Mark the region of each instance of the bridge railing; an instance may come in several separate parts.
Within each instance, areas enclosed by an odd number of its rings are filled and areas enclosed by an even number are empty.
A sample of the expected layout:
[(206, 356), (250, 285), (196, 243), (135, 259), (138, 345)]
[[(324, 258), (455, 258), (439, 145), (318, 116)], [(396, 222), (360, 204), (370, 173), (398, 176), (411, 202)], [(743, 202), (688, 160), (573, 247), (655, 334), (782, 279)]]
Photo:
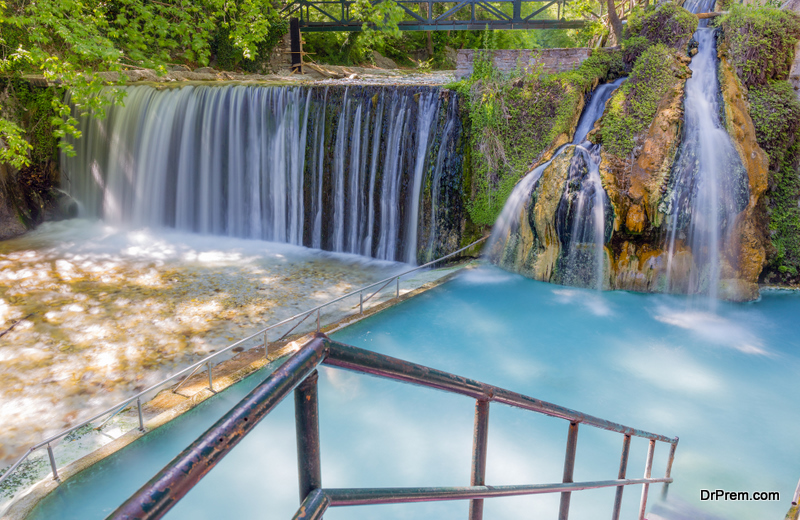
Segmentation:
[[(561, 493), (559, 520), (568, 520), (572, 492), (588, 489), (616, 487), (612, 518), (618, 520), (624, 486), (643, 485), (638, 518), (644, 520), (650, 484), (664, 483), (663, 496), (672, 480), (671, 471), (678, 439), (636, 429), (487, 384), (417, 364), (336, 342), (319, 333), (289, 359), (108, 517), (113, 520), (160, 519), (290, 393), (294, 390), (299, 483), (301, 505), (293, 519), (319, 519), (328, 507), (341, 506), (470, 499), (469, 519), (482, 520), (484, 498), (551, 493)], [(470, 485), (462, 487), (385, 488), (337, 489), (322, 488), (317, 385), (317, 367), (321, 364), (459, 394), (476, 400)], [(562, 483), (504, 486), (490, 486), (484, 481), (487, 462), (489, 403), (499, 403), (569, 421)], [(585, 482), (573, 482), (579, 424), (623, 434), (623, 444), (618, 477), (610, 480)], [(631, 439), (634, 436), (650, 440), (643, 478), (626, 478)], [(651, 475), (656, 441), (670, 445), (664, 477), (654, 479)]]

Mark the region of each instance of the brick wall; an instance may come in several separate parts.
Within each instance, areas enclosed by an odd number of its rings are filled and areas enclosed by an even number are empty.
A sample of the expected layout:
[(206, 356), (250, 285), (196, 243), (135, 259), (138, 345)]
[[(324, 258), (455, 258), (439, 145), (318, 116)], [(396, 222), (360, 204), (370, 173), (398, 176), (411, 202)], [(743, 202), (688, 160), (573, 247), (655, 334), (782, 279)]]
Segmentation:
[[(515, 50), (500, 50), (488, 51), (492, 53), (492, 62), (495, 68), (504, 71), (512, 71), (519, 67), (525, 69), (541, 64), (544, 71), (550, 73), (576, 69), (591, 54), (591, 48), (552, 48), (550, 49)], [(459, 50), (457, 57), (456, 78), (460, 79), (471, 74), (474, 59), (476, 52), (487, 52), (487, 51), (465, 50)]]

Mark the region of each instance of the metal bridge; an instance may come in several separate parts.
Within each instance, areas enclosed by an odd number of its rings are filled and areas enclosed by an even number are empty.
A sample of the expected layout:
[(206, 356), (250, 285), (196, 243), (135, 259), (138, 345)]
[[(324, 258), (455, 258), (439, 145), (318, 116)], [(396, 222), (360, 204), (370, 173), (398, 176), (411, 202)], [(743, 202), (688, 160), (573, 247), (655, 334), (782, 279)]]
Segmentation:
[[(500, 0), (496, 1), (472, 0), (427, 0), (422, 2), (411, 0), (395, 0), (404, 17), (398, 24), (399, 30), (412, 31), (468, 30), (499, 29), (575, 29), (585, 27), (587, 20), (563, 20), (562, 15), (566, 0)], [(297, 18), (299, 30), (308, 32), (337, 31), (361, 31), (364, 21), (350, 11), (355, 1), (349, 0), (293, 0), (281, 12), (283, 18)], [(556, 5), (557, 19), (536, 18)], [(374, 6), (383, 0), (372, 0)]]

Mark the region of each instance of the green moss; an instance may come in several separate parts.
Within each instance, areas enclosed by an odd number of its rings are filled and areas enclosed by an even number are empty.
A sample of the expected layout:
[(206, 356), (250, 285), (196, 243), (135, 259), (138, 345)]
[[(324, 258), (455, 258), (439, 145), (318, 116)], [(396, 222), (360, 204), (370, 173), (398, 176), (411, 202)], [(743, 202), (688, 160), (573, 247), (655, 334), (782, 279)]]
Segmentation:
[(800, 269), (800, 208), (797, 203), (800, 198), (800, 177), (797, 172), (800, 161), (800, 106), (789, 83), (785, 81), (774, 81), (766, 84), (751, 87), (748, 94), (758, 143), (770, 157), (769, 223), (773, 252), (769, 260), (770, 268), (781, 280), (798, 282)]
[(467, 101), (465, 108), (470, 142), (469, 155), (465, 159), (465, 192), (468, 196), (466, 204), (471, 220), (478, 225), (493, 225), (518, 180), (531, 169), (560, 134), (569, 133), (586, 94), (597, 82), (616, 78), (624, 72), (622, 57), (618, 51), (599, 50), (594, 52), (576, 71), (550, 75), (537, 71), (525, 73), (521, 71), (509, 74), (495, 70), (489, 60), (479, 55), (474, 64), (472, 77), (447, 86), (462, 94)]
[(31, 164), (43, 163), (49, 159), (56, 159), (57, 141), (51, 120), (57, 115), (52, 105), (53, 96), (63, 97), (63, 91), (54, 87), (44, 88), (32, 86), (28, 81), (20, 78), (0, 80), (0, 94), (4, 95), (7, 100), (4, 104), (0, 115), (18, 124), (23, 131), (23, 137), (32, 147), (29, 157)]
[(605, 149), (618, 157), (625, 157), (633, 151), (641, 134), (649, 128), (664, 97), (677, 83), (685, 72), (685, 68), (678, 60), (673, 50), (662, 44), (657, 44), (646, 49), (636, 61), (628, 80), (616, 92), (608, 102), (601, 124), (601, 129), (597, 136), (602, 142)]
[(659, 44), (678, 50), (684, 50), (697, 28), (699, 22), (698, 17), (674, 3), (669, 1), (644, 11), (637, 9), (632, 13), (627, 24), (626, 33), (626, 38), (642, 38), (652, 45)]
[(36, 164), (55, 158), (57, 147), (57, 141), (51, 121), (56, 115), (51, 102), (56, 93), (54, 88), (41, 88), (33, 87), (25, 80), (14, 80), (12, 84), (18, 104), (16, 118), (26, 133), (25, 137), (32, 146), (31, 157), (31, 163)]
[(795, 44), (800, 36), (800, 16), (793, 12), (769, 8), (754, 8), (734, 6), (729, 14), (724, 17), (719, 23), (723, 30), (726, 52), (744, 85), (749, 88), (754, 85), (762, 85), (771, 80), (782, 80), (787, 78), (793, 58)]

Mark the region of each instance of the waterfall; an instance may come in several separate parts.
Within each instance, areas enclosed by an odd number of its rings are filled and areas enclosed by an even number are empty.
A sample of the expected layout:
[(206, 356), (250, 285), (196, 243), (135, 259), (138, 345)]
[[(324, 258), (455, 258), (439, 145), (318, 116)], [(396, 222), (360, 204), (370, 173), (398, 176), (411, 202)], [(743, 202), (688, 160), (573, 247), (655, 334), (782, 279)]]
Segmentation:
[(125, 87), (125, 104), (108, 107), (106, 118), (79, 117), (82, 139), (72, 141), (77, 156), (62, 158), (62, 176), (69, 194), (81, 202), (86, 217), (101, 218), (113, 224), (174, 228), (191, 232), (275, 241), (412, 263), (428, 255), (421, 247), (433, 247), (427, 237), (419, 242), (422, 189), (441, 161), (430, 145), (439, 139), (440, 119), (450, 133), (461, 127), (448, 120), (459, 116), (451, 104), (441, 101), (440, 88), (359, 86), (339, 87), (284, 87), (216, 85), (160, 89), (144, 86)]
[[(699, 48), (690, 65), (692, 76), (686, 84), (684, 125), (682, 143), (671, 174), (669, 196), (665, 201), (667, 212), (667, 290), (707, 294), (712, 306), (716, 300), (724, 263), (735, 263), (735, 259), (726, 258), (725, 253), (736, 216), (747, 204), (749, 189), (746, 173), (736, 150), (720, 119), (720, 88), (717, 75), (717, 62), (714, 30), (703, 27), (706, 23), (701, 23), (701, 27), (693, 34)], [(688, 287), (675, 287), (675, 257), (681, 244), (691, 251), (692, 263), (686, 281)], [(694, 13), (710, 9), (710, 0), (696, 0), (686, 6)]]
[(613, 93), (626, 78), (620, 78), (614, 82), (599, 86), (592, 94), (590, 101), (582, 113), (571, 144), (559, 148), (551, 159), (533, 169), (514, 188), (493, 228), (487, 249), (491, 260), (501, 265), (516, 262), (510, 258), (515, 255), (519, 240), (518, 235), (526, 207), (531, 201), (543, 174), (553, 161), (570, 150), (573, 155), (570, 164), (565, 188), (557, 210), (557, 234), (562, 245), (561, 262), (557, 282), (591, 287), (599, 289), (603, 288), (605, 256), (604, 247), (611, 230), (607, 229), (606, 207), (610, 205), (599, 175), (600, 147), (585, 140), (586, 136), (602, 114), (606, 103)]
[(456, 139), (459, 132), (457, 112), (457, 103), (451, 103), (448, 109), (448, 113), (436, 156), (431, 184), (431, 207), (428, 225), (429, 233), (426, 249), (428, 255), (425, 261), (431, 261), (437, 256), (444, 256), (436, 254), (435, 245), (439, 236), (438, 223), (447, 220), (447, 211), (449, 200), (446, 189), (442, 185), (443, 176), (447, 167), (446, 162), (459, 154), (455, 151)]
[(606, 241), (606, 213), (605, 208), (608, 204), (607, 196), (603, 188), (599, 171), (600, 155), (599, 145), (586, 147), (576, 144), (567, 179), (567, 187), (558, 209), (557, 230), (565, 246), (564, 269), (560, 281), (565, 284), (591, 287), (599, 290), (603, 290), (605, 255), (604, 248)]

